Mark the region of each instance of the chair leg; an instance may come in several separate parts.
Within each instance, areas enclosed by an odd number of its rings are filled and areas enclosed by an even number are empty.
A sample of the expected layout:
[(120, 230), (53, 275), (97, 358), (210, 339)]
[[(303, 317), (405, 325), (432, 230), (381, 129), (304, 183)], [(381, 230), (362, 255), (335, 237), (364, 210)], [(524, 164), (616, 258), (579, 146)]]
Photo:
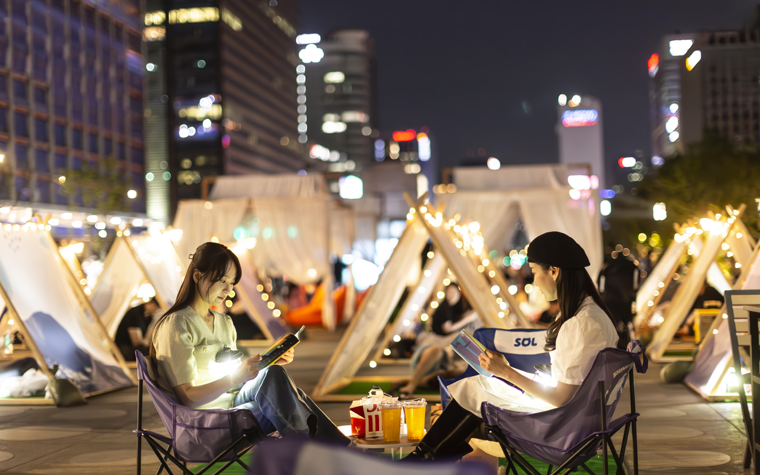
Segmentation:
[(545, 475), (550, 475), (552, 471), (553, 467), (554, 466), (550, 464), (548, 465), (547, 474)]
[(624, 433), (621, 445), (621, 451), (619, 457), (619, 461), (616, 472), (616, 475), (624, 475), (624, 471), (623, 467), (625, 460), (625, 454), (629, 432), (630, 426), (629, 422), (625, 427)]
[(235, 459), (228, 462), (224, 465), (217, 471), (212, 475), (219, 475), (230, 466), (236, 462), (244, 468), (248, 473), (251, 469), (242, 461), (240, 457), (249, 451), (253, 446), (250, 446), (245, 449), (241, 450), (240, 452), (236, 454)]
[[(156, 473), (156, 475), (161, 475), (164, 469), (164, 465), (162, 464)], [(167, 448), (167, 452), (170, 454), (172, 450), (172, 448), (171, 444), (168, 444)], [(167, 459), (168, 460), (166, 456), (163, 457), (164, 463)], [(157, 457), (161, 455), (157, 453)], [(186, 462), (185, 465), (186, 467)]]
[[(157, 449), (169, 459), (173, 463), (186, 475), (195, 475), (190, 471), (178, 460), (164, 449), (160, 445), (153, 441), (149, 438), (146, 438), (153, 448)], [(166, 468), (170, 475), (172, 474), (170, 468), (163, 462), (166, 466)]]
[(750, 468), (751, 467), (752, 455), (752, 448), (750, 443), (748, 439), (748, 441), (746, 448), (745, 446), (744, 463), (743, 468), (746, 470)]
[(582, 464), (580, 465), (588, 474), (592, 475), (596, 475), (586, 464)]

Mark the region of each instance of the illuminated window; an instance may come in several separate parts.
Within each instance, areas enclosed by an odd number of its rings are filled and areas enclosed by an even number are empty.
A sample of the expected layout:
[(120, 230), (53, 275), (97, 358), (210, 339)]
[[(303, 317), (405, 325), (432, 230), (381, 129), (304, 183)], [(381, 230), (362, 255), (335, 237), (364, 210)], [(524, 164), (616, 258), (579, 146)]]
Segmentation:
[(200, 23), (203, 22), (213, 22), (219, 20), (219, 10), (214, 7), (205, 7), (199, 8), (178, 9), (169, 11), (168, 18), (169, 24)]
[(329, 72), (324, 75), (324, 83), (340, 83), (344, 82), (345, 78), (345, 73), (338, 71), (333, 72)]
[(144, 22), (146, 26), (156, 25), (160, 25), (164, 23), (165, 19), (165, 13), (162, 11), (158, 11), (154, 12), (150, 12), (146, 13), (144, 18)]
[(222, 15), (221, 13), (222, 20), (230, 26), (234, 31), (239, 31), (243, 29), (242, 21), (236, 16), (227, 9), (222, 9)]

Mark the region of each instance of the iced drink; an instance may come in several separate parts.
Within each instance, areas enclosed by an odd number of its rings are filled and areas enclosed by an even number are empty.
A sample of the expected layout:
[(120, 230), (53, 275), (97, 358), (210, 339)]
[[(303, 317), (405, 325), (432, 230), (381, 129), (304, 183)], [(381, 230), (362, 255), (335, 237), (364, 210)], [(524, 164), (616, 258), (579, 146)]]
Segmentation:
[(381, 404), (382, 423), (384, 442), (396, 443), (400, 442), (401, 411), (402, 407), (400, 403)]
[(407, 437), (409, 441), (419, 441), (423, 438), (424, 434), (426, 403), (425, 399), (419, 400), (404, 401), (404, 407), (407, 429)]

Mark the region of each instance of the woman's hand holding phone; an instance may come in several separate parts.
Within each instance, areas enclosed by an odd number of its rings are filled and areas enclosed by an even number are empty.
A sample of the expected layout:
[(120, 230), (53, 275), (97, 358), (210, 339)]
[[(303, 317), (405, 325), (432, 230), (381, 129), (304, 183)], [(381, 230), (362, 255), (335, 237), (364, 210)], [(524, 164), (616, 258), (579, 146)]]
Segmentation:
[(257, 365), (261, 359), (261, 354), (256, 355), (242, 361), (242, 364), (236, 369), (232, 375), (235, 385), (243, 383), (256, 377), (258, 373)]

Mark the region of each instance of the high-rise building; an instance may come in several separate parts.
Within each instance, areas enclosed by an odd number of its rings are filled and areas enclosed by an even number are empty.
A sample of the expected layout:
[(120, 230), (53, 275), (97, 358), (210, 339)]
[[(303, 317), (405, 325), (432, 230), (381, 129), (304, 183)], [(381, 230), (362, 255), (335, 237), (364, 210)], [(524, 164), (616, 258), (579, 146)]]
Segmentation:
[(299, 35), (298, 42), (304, 44), (299, 54), (303, 62), (303, 81), (299, 86), (299, 103), (301, 141), (310, 143), (313, 169), (337, 172), (362, 170), (375, 161), (373, 142), (377, 136), (376, 65), (373, 42), (367, 31), (351, 29), (333, 31), (323, 40), (317, 35)]
[(7, 205), (27, 206), (37, 212), (88, 211), (108, 205), (110, 211), (145, 213), (143, 125), (143, 58), (141, 52), (141, 17), (138, 0), (103, 1), (53, 0), (0, 0), (0, 201)]
[(146, 121), (149, 151), (147, 159), (148, 215), (166, 222), (173, 215), (178, 199), (201, 198), (203, 179), (223, 174), (259, 173), (264, 174), (295, 172), (307, 166), (305, 146), (298, 142), (297, 124), (296, 69), (298, 63), (295, 50), (297, 0), (272, 0), (265, 2), (242, 0), (215, 1), (148, 0), (143, 29), (146, 47), (147, 89)]
[(559, 122), (556, 127), (559, 144), (559, 162), (563, 164), (590, 164), (590, 175), (598, 176), (598, 184), (599, 188), (605, 188), (606, 176), (604, 154), (602, 116), (601, 101), (591, 96), (574, 95), (569, 97), (562, 93), (558, 99), (558, 118)]
[(659, 67), (649, 68), (652, 78), (653, 153), (661, 157), (684, 151), (684, 147), (702, 141), (705, 131), (710, 131), (723, 137), (736, 144), (755, 145), (760, 144), (760, 88), (757, 83), (760, 72), (760, 25), (756, 24), (741, 30), (729, 31), (709, 31), (675, 37), (666, 37), (667, 53), (672, 62), (664, 71), (661, 58)]
[(652, 79), (651, 83), (650, 98), (652, 129), (652, 150), (653, 156), (664, 157), (674, 154), (676, 150), (679, 134), (674, 125), (678, 123), (679, 112), (678, 108), (681, 101), (681, 63), (685, 54), (693, 44), (696, 35), (692, 33), (668, 35), (663, 38), (662, 47), (660, 51), (651, 55), (647, 65), (649, 75)]

